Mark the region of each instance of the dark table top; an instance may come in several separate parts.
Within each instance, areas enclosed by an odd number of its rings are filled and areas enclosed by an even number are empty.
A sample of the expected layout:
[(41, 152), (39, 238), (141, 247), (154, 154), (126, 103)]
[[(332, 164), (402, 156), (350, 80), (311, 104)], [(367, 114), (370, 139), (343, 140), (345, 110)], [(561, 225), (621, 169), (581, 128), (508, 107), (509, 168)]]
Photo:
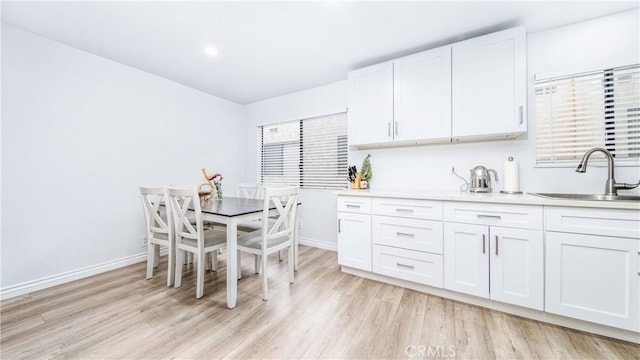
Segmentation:
[[(263, 211), (264, 200), (233, 197), (224, 196), (221, 200), (213, 199), (208, 200), (206, 203), (202, 204), (202, 212), (205, 213), (219, 215), (229, 217), (238, 216)], [(270, 209), (276, 209), (275, 205), (271, 203)]]

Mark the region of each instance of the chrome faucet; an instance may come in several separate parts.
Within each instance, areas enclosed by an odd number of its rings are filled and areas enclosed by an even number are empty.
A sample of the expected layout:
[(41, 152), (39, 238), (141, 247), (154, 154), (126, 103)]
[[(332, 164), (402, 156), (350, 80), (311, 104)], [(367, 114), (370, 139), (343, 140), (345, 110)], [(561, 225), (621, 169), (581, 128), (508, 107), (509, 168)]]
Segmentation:
[(604, 153), (607, 158), (608, 164), (608, 177), (605, 186), (605, 195), (615, 196), (619, 195), (617, 193), (618, 189), (627, 190), (633, 189), (640, 185), (640, 180), (637, 184), (620, 183), (616, 183), (614, 177), (614, 161), (613, 157), (609, 151), (603, 148), (598, 147), (594, 147), (585, 152), (582, 159), (580, 163), (576, 169), (576, 172), (585, 173), (587, 169), (587, 164), (590, 157), (594, 152), (600, 152)]

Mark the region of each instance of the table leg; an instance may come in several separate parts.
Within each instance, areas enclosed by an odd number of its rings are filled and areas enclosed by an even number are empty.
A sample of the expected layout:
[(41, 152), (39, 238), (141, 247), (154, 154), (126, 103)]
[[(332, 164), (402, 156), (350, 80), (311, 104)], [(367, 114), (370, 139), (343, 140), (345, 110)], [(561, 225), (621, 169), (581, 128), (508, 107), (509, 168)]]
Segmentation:
[(228, 308), (232, 309), (236, 307), (237, 295), (237, 224), (237, 219), (231, 217), (227, 224), (227, 298)]

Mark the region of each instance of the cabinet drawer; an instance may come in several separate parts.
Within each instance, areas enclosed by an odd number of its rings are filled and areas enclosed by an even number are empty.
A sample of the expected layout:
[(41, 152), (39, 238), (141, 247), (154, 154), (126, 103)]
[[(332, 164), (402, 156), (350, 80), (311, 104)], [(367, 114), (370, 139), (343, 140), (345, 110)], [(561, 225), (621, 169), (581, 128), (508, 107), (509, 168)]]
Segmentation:
[(443, 223), (438, 221), (411, 219), (373, 215), (372, 227), (373, 243), (383, 245), (439, 254), (443, 253)]
[(442, 288), (443, 286), (443, 259), (442, 255), (438, 255), (414, 251), (379, 245), (373, 245), (373, 272), (409, 281)]
[(442, 202), (440, 201), (419, 200), (409, 199), (385, 198), (374, 198), (372, 201), (372, 213), (376, 215), (396, 216), (408, 218), (432, 220), (442, 220)]
[(369, 213), (371, 212), (371, 198), (366, 197), (350, 196), (339, 196), (337, 201), (338, 207), (337, 211), (342, 212)]
[(637, 239), (640, 238), (640, 211), (634, 210), (604, 209), (560, 207), (545, 207), (545, 218), (546, 230), (586, 234), (612, 236), (633, 238)]
[(446, 221), (474, 224), (493, 225), (516, 228), (524, 228), (541, 230), (543, 227), (543, 210), (542, 206), (519, 205), (505, 204), (485, 204), (458, 202), (446, 202), (444, 205), (444, 216)]

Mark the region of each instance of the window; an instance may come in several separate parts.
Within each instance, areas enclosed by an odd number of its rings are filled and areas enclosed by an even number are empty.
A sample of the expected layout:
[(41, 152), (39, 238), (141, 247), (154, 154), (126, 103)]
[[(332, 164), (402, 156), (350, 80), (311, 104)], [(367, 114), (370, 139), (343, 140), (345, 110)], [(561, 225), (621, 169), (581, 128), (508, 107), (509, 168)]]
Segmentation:
[(584, 152), (593, 147), (603, 147), (610, 151), (615, 158), (617, 164), (638, 164), (640, 157), (640, 65), (636, 65), (614, 68), (568, 76), (536, 80), (535, 89), (537, 129), (536, 140), (536, 159), (538, 164), (574, 164), (583, 157)]
[(258, 132), (260, 154), (260, 181), (264, 183), (275, 183), (298, 184), (303, 188), (314, 189), (337, 189), (346, 187), (347, 169), (347, 117), (346, 112), (330, 115), (259, 127)]

